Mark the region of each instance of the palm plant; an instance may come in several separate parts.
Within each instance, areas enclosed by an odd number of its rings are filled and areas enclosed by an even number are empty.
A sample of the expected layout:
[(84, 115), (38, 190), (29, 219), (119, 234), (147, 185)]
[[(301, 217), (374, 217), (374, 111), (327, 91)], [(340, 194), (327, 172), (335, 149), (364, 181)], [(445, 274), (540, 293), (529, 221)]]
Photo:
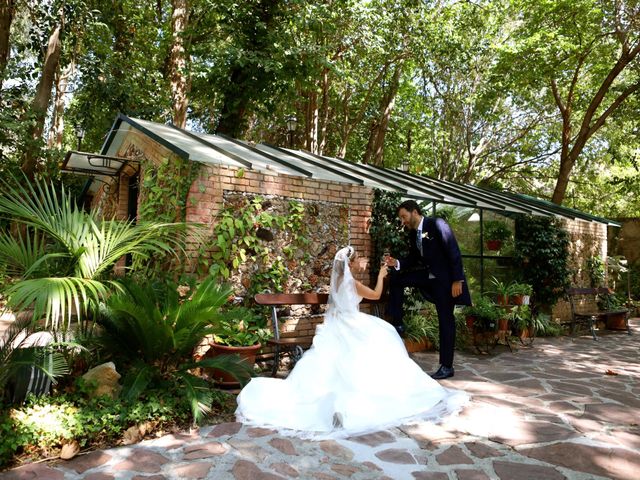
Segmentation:
[(194, 421), (199, 422), (208, 411), (212, 402), (212, 395), (208, 384), (204, 379), (193, 374), (195, 368), (212, 368), (227, 371), (243, 383), (250, 378), (251, 369), (235, 355), (193, 360), (194, 352), (206, 336), (219, 332), (220, 308), (227, 302), (232, 290), (227, 286), (217, 284), (214, 277), (210, 276), (201, 283), (189, 298), (184, 298), (178, 285), (172, 282), (138, 282), (129, 278), (122, 281), (121, 291), (110, 297), (98, 321), (104, 329), (103, 344), (112, 354), (114, 361), (126, 371), (122, 395), (130, 399), (136, 399), (147, 389), (161, 386), (183, 392), (191, 407)]
[(12, 401), (9, 397), (10, 385), (17, 383), (19, 375), (32, 368), (42, 373), (53, 382), (59, 377), (68, 373), (68, 367), (65, 358), (60, 351), (54, 350), (54, 345), (40, 345), (33, 341), (36, 333), (32, 322), (28, 318), (15, 320), (0, 339), (0, 401), (4, 399)]
[(179, 224), (141, 223), (136, 224), (127, 221), (101, 220), (96, 213), (90, 213), (80, 210), (67, 190), (62, 187), (58, 193), (53, 185), (38, 181), (21, 185), (15, 178), (9, 181), (0, 178), (0, 215), (18, 225), (16, 234), (6, 230), (0, 231), (0, 265), (12, 280), (4, 292), (8, 307), (15, 312), (33, 309), (33, 319), (45, 318), (46, 324), (55, 330), (69, 325), (74, 312), (80, 319), (91, 316), (113, 285), (108, 279), (112, 266), (127, 254), (144, 259), (160, 253), (175, 253), (183, 238), (184, 226)]

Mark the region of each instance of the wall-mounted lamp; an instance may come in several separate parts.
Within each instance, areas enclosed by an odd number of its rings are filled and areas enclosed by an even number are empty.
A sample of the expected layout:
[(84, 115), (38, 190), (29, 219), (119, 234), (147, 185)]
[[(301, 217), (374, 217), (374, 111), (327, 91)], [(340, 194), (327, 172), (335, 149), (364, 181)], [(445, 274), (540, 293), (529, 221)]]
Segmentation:
[(480, 220), (480, 216), (478, 212), (473, 212), (468, 219), (469, 222), (479, 222)]

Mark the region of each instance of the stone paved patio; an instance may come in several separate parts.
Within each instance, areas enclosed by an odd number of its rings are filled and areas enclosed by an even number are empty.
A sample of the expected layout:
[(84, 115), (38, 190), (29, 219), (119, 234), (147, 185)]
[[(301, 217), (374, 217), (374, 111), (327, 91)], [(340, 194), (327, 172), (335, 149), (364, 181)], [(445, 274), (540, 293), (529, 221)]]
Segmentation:
[[(245, 427), (238, 422), (206, 427), (197, 432), (168, 436), (134, 445), (81, 455), (70, 461), (28, 465), (0, 474), (0, 479), (147, 480), (180, 479), (229, 479), (233, 480), (310, 479), (325, 480), (354, 479), (484, 480), (488, 479), (585, 480), (618, 479), (635, 480), (640, 479), (640, 318), (632, 321), (634, 336), (622, 332), (603, 332), (597, 343), (590, 336), (537, 339), (531, 347), (521, 347), (513, 353), (499, 347), (491, 357), (457, 353), (455, 377), (442, 383), (447, 386), (466, 390), (473, 395), (470, 405), (458, 416), (436, 426), (429, 424), (405, 426), (345, 440), (331, 441), (311, 441), (280, 437), (271, 430)], [(414, 354), (415, 359), (426, 371), (431, 371), (437, 361), (436, 352)]]

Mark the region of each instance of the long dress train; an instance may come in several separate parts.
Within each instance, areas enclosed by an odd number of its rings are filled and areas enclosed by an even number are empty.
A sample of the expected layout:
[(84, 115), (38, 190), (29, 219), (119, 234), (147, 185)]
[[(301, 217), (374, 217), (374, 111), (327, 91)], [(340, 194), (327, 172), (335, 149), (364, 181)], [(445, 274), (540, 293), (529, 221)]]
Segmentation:
[(464, 392), (444, 388), (423, 371), (408, 355), (402, 341), (393, 326), (383, 320), (359, 311), (358, 305), (362, 298), (356, 294), (354, 281), (348, 266), (348, 259), (338, 258), (344, 249), (336, 254), (329, 304), (324, 323), (317, 327), (312, 346), (299, 361), (286, 379), (257, 377), (252, 379), (239, 394), (236, 415), (239, 421), (254, 425), (273, 427), (294, 435), (310, 437), (343, 437), (418, 420), (437, 421), (460, 410), (469, 398)]

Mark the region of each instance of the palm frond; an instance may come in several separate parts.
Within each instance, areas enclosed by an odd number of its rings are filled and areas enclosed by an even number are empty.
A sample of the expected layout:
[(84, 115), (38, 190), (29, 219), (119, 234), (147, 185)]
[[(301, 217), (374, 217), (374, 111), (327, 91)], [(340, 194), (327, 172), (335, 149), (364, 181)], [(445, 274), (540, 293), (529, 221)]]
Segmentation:
[(8, 274), (15, 276), (29, 276), (30, 272), (38, 268), (45, 260), (47, 256), (46, 248), (46, 244), (41, 234), (31, 232), (27, 230), (24, 236), (18, 230), (17, 239), (7, 233), (0, 234), (0, 264), (4, 265)]
[(185, 236), (185, 228), (183, 224), (171, 223), (139, 223), (134, 225), (130, 222), (125, 222), (112, 220), (93, 225), (92, 236), (85, 241), (86, 250), (80, 258), (78, 266), (82, 275), (88, 278), (94, 278), (102, 274), (121, 258), (128, 254), (141, 257), (148, 258), (152, 255), (165, 254), (174, 254), (183, 247)]
[(88, 220), (93, 218), (92, 214), (79, 210), (67, 191), (62, 186), (59, 193), (60, 199), (54, 185), (41, 182), (26, 182), (25, 186), (19, 184), (16, 180), (9, 182), (0, 178), (0, 183), (4, 188), (4, 194), (0, 196), (0, 215), (4, 214), (16, 221), (33, 227), (45, 233), (52, 239), (60, 243), (69, 252), (75, 252), (83, 237), (83, 233), (87, 228)]
[(32, 308), (35, 318), (45, 316), (45, 327), (52, 326), (55, 330), (64, 322), (68, 328), (74, 312), (81, 318), (88, 308), (92, 308), (105, 298), (108, 291), (107, 286), (100, 282), (81, 278), (71, 277), (58, 278), (54, 277), (43, 278), (27, 279), (9, 286), (4, 293), (8, 299), (8, 306), (15, 312), (23, 311)]
[(33, 335), (38, 333), (35, 329), (34, 322), (26, 318), (19, 318), (14, 321), (5, 332), (4, 336), (0, 340), (0, 399), (9, 380), (15, 377), (21, 369), (33, 367), (40, 370), (53, 381), (58, 377), (68, 373), (68, 366), (65, 358), (57, 349), (60, 345), (53, 343), (41, 346), (33, 346), (34, 339)]
[(196, 362), (192, 362), (182, 365), (182, 369), (205, 368), (211, 368), (225, 371), (234, 377), (241, 385), (245, 385), (251, 378), (253, 374), (253, 368), (249, 363), (238, 355), (234, 354), (235, 355), (220, 355), (213, 357), (202, 359)]
[(184, 371), (176, 372), (176, 378), (180, 380), (181, 386), (186, 398), (190, 405), (194, 421), (197, 425), (207, 416), (211, 414), (211, 407), (213, 400), (213, 396), (210, 385), (203, 379)]
[(138, 362), (131, 370), (132, 373), (126, 377), (121, 394), (122, 397), (128, 400), (134, 400), (139, 397), (158, 374), (157, 370), (154, 366), (146, 364), (142, 362)]

